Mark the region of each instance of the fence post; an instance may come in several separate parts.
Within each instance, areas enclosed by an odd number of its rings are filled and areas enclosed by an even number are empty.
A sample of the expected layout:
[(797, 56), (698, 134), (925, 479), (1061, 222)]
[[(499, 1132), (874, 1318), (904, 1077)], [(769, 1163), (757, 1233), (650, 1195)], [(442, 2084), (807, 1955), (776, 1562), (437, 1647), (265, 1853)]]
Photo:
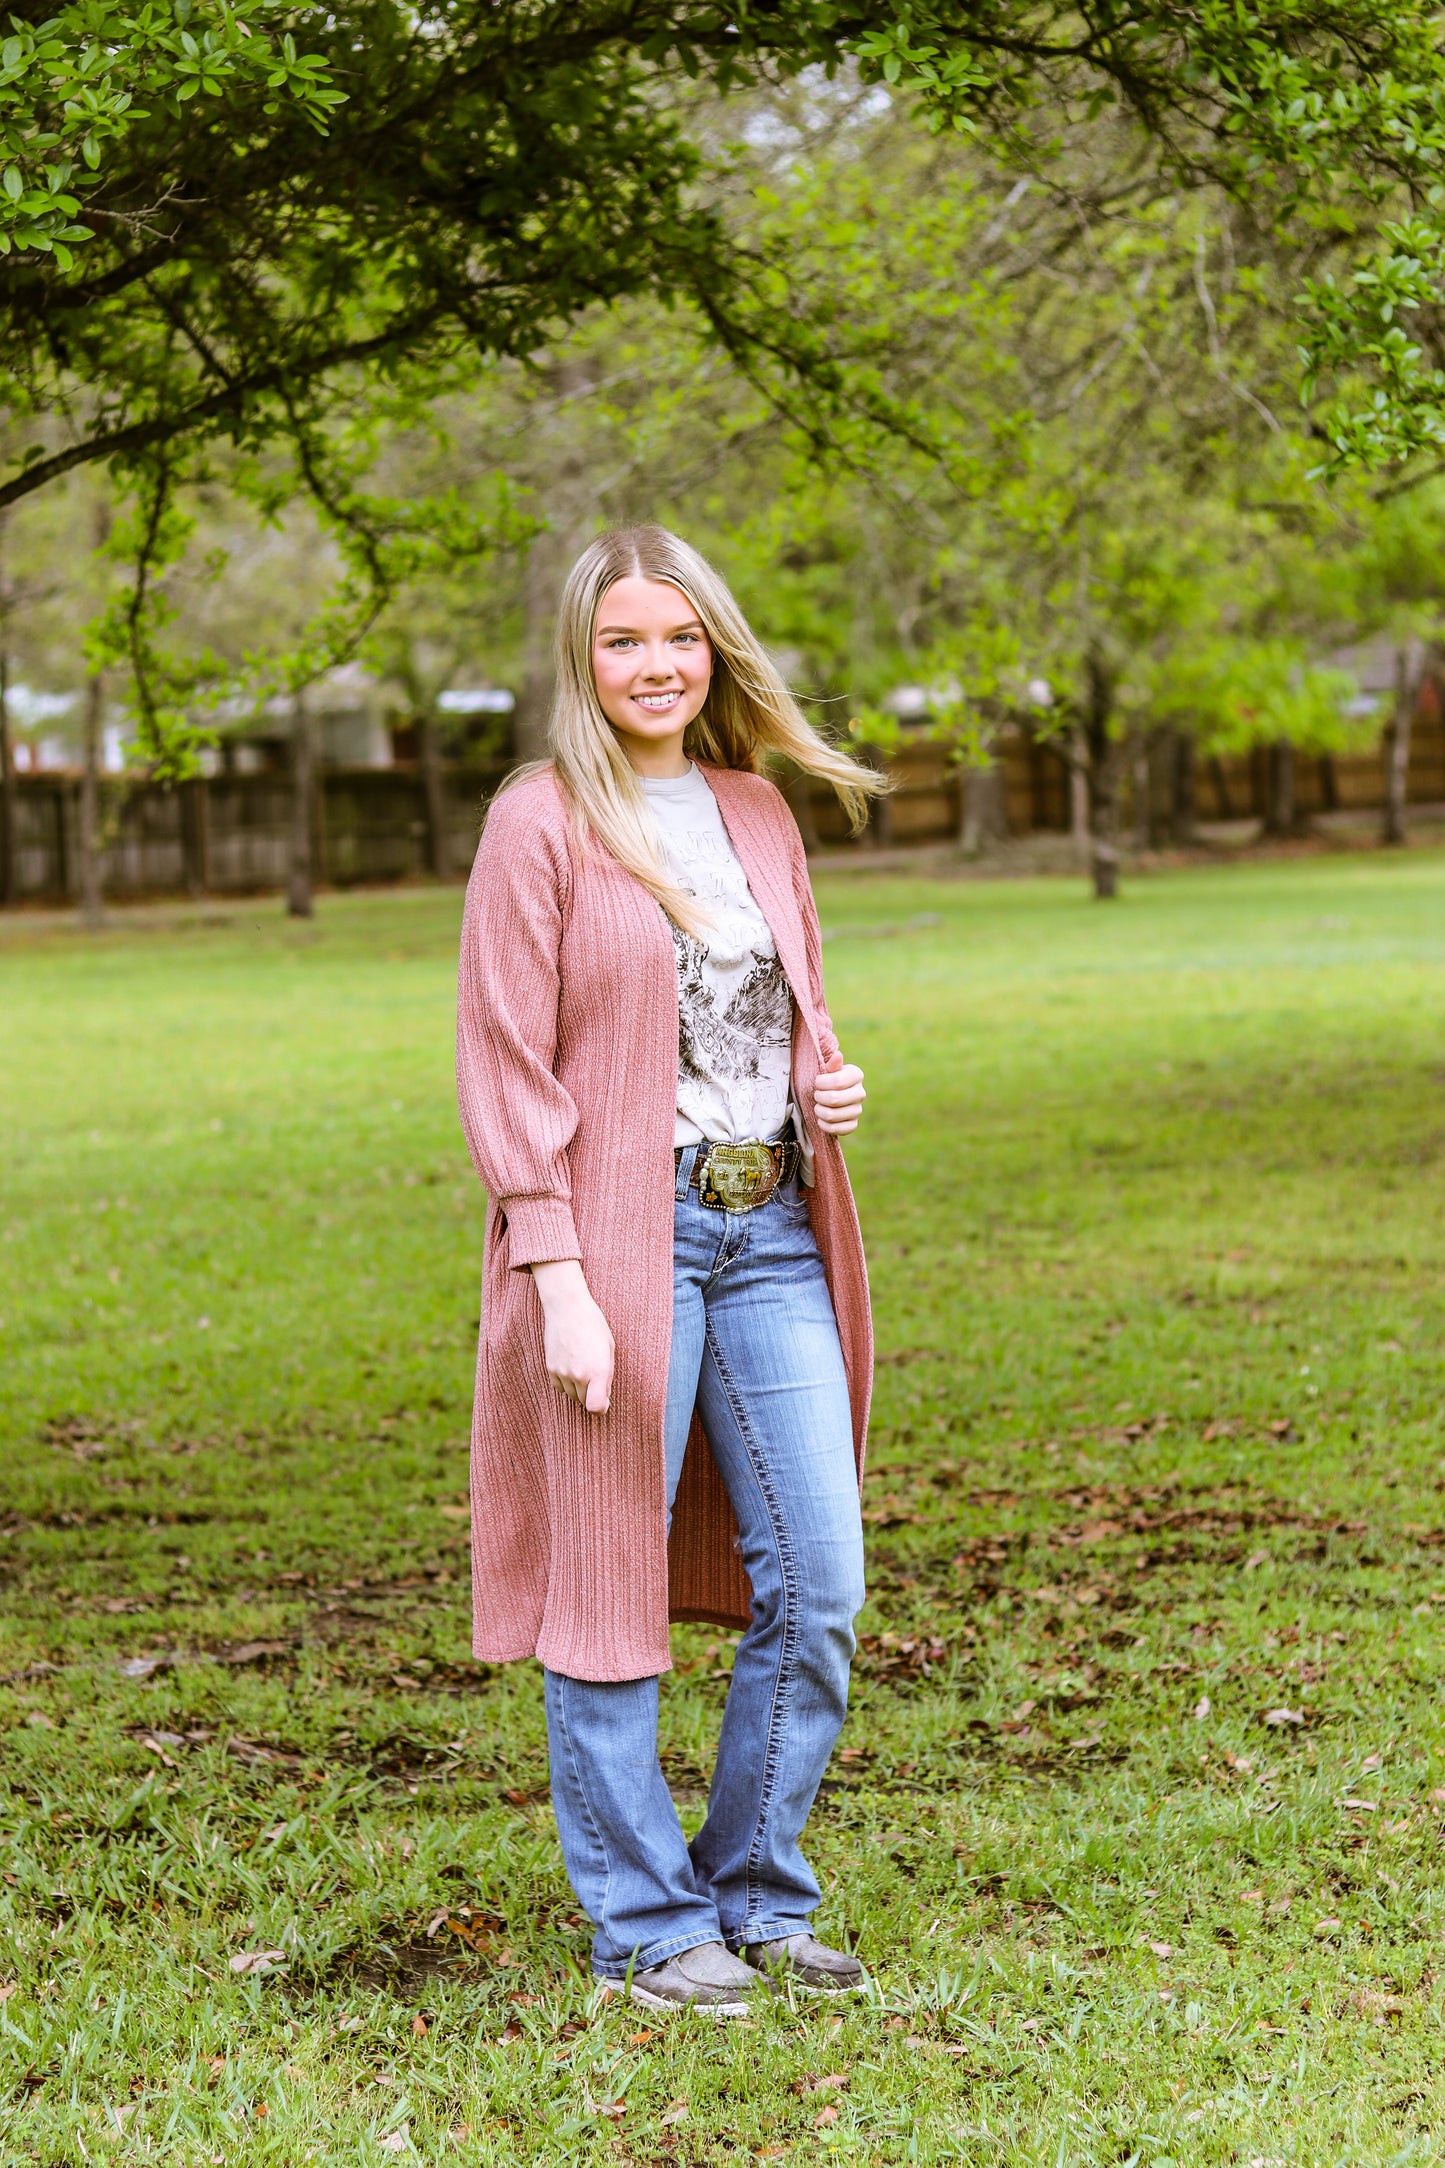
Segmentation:
[(1418, 699), (1423, 657), (1423, 642), (1412, 638), (1397, 648), (1395, 700), (1384, 734), (1385, 790), (1382, 841), (1387, 845), (1402, 845), (1406, 840), (1406, 804), (1413, 715)]
[(287, 897), (287, 911), (289, 916), (306, 917), (313, 915), (313, 858), (315, 767), (312, 725), (303, 690), (293, 696), (291, 752), (292, 780), (292, 809)]
[(11, 905), (19, 899), (18, 844), (18, 801), (8, 707), (9, 673), (8, 648), (0, 647), (0, 904)]
[(428, 714), (418, 714), (415, 723), (419, 771), (422, 788), (428, 871), (438, 880), (446, 880), (450, 869), (439, 737), (434, 719)]
[(209, 845), (210, 817), (208, 778), (203, 774), (191, 778), (181, 786), (182, 841), (188, 893), (195, 898), (205, 897), (210, 885)]
[(79, 812), (80, 908), (83, 924), (94, 931), (103, 923), (99, 783), (104, 685), (103, 673), (95, 672), (86, 682), (84, 720), (84, 765), (81, 779)]

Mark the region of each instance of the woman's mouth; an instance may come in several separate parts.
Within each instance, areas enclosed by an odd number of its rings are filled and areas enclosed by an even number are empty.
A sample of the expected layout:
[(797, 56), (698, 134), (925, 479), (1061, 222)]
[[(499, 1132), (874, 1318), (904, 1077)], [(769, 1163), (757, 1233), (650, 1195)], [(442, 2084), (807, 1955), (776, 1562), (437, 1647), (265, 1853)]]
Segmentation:
[(630, 696), (636, 704), (654, 713), (665, 713), (675, 706), (682, 696), (681, 688), (663, 692), (636, 695)]

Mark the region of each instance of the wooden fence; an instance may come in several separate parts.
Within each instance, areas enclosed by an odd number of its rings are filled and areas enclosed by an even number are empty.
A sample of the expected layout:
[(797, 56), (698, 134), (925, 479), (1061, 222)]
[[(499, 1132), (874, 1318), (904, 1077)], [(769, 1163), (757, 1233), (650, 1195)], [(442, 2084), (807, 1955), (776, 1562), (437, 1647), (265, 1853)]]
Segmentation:
[[(196, 779), (174, 787), (148, 783), (126, 787), (112, 778), (102, 787), (102, 882), (106, 895), (244, 893), (284, 887), (290, 851), (292, 791), (286, 770)], [(425, 795), (417, 769), (325, 770), (316, 793), (312, 860), (317, 881), (339, 886), (405, 879), (426, 869), (429, 857)], [(80, 780), (67, 774), (17, 777), (16, 900), (64, 900), (79, 893)], [(471, 862), (485, 802), (507, 770), (504, 765), (444, 770), (443, 791), (447, 864), (461, 874)]]
[[(195, 779), (179, 786), (106, 780), (102, 793), (102, 887), (109, 896), (258, 892), (285, 886), (290, 845), (291, 784), (285, 769)], [(313, 853), (316, 880), (333, 887), (400, 880), (423, 873), (431, 861), (424, 788), (417, 767), (324, 770), (316, 795)], [(1121, 817), (1125, 834), (1146, 833), (1152, 841), (1181, 840), (1192, 824), (1263, 818), (1271, 805), (1270, 748), (1223, 760), (1189, 758), (1178, 739), (1160, 732), (1134, 758), (1124, 757)], [(67, 901), (79, 891), (79, 779), (71, 774), (16, 776), (16, 892), (18, 902)], [(920, 738), (905, 743), (890, 769), (894, 786), (860, 845), (940, 843), (960, 834), (965, 786), (942, 747)], [(1000, 746), (1000, 806), (1010, 836), (1070, 829), (1072, 778), (1059, 749), (1013, 730)], [(1293, 798), (1299, 816), (1380, 809), (1384, 801), (1384, 765), (1379, 748), (1367, 754), (1323, 760), (1296, 757)], [(501, 764), (445, 768), (442, 796), (447, 866), (460, 876), (470, 865), (485, 803), (508, 769)], [(1417, 716), (1411, 745), (1408, 798), (1414, 804), (1445, 805), (1445, 727), (1438, 703), (1426, 700)], [(809, 847), (838, 848), (850, 841), (846, 821), (826, 786), (791, 792)]]

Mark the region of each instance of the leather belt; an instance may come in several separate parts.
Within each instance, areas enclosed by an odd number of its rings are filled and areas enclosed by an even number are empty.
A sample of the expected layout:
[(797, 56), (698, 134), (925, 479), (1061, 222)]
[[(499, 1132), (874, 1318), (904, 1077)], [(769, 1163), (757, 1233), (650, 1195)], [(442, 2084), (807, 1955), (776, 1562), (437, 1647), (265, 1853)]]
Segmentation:
[(675, 1166), (680, 1165), (684, 1150), (697, 1150), (688, 1186), (697, 1188), (700, 1203), (729, 1212), (746, 1212), (765, 1204), (780, 1184), (794, 1178), (802, 1163), (801, 1146), (792, 1138), (772, 1142), (716, 1143), (675, 1147)]

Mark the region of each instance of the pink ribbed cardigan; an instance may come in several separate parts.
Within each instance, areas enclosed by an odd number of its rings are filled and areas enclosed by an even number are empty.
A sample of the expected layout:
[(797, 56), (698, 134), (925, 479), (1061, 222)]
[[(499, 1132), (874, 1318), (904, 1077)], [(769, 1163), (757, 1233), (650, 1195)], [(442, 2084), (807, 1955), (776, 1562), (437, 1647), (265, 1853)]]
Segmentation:
[[(695, 1420), (668, 1541), (662, 1428), (672, 1321), (673, 1137), (678, 1047), (676, 960), (667, 917), (640, 884), (595, 845), (579, 858), (555, 779), (544, 771), (502, 793), (491, 808), (469, 883), (461, 944), (457, 1064), (461, 1118), (474, 1163), (489, 1192), (471, 1462), (475, 1654), (488, 1662), (532, 1656), (565, 1675), (597, 1681), (641, 1678), (670, 1668), (668, 1617), (746, 1625), (751, 1591), (736, 1552), (736, 1522), (700, 1425)], [(817, 1158), (810, 1212), (829, 1280), (847, 1369), (860, 1482), (872, 1372), (871, 1320), (860, 1230), (840, 1147), (813, 1125), (813, 1081), (837, 1043), (824, 1003), (819, 929), (798, 829), (778, 789), (752, 773), (703, 768), (795, 995), (793, 1091)], [(610, 1412), (589, 1416), (555, 1387), (544, 1368), (542, 1311), (528, 1267), (533, 1261), (578, 1258), (617, 1341)]]

